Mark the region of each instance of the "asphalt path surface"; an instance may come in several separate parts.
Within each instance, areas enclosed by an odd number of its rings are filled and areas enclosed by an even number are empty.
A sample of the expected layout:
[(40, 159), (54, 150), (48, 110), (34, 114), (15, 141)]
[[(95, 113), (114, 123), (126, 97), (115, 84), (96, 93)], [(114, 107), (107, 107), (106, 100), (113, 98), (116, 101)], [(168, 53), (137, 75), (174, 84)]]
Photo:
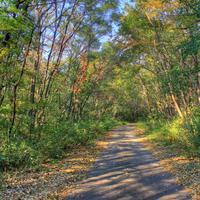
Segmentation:
[(151, 152), (144, 148), (143, 144), (138, 140), (138, 136), (134, 133), (134, 125), (130, 124), (111, 131), (112, 135), (109, 140), (109, 147), (103, 151), (90, 171), (88, 178), (80, 183), (78, 188), (73, 191), (65, 200), (158, 200), (189, 200), (191, 197), (187, 189), (177, 183), (175, 178), (161, 166), (159, 162), (151, 153)]

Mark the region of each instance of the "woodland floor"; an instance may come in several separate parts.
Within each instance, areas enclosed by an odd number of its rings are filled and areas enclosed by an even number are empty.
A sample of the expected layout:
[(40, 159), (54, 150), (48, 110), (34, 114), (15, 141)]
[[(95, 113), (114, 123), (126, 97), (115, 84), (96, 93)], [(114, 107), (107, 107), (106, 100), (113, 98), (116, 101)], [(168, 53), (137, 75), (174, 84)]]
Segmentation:
[[(187, 183), (187, 181), (181, 181), (179, 174), (185, 162), (178, 158), (174, 159), (168, 154), (160, 156), (161, 149), (154, 149), (145, 139), (141, 137), (142, 131), (136, 128), (135, 125), (130, 124), (111, 131), (106, 140), (97, 142), (96, 147), (82, 148), (75, 152), (71, 152), (66, 159), (59, 162), (45, 165), (42, 167), (46, 168), (46, 172), (13, 172), (6, 175), (5, 180), (6, 184), (2, 194), (2, 200), (48, 199), (91, 200), (118, 200), (157, 200), (155, 199), (168, 200), (187, 200), (192, 199), (192, 189), (185, 189), (181, 183)], [(156, 152), (160, 152), (155, 155), (151, 153), (152, 148)], [(179, 169), (174, 167), (173, 163), (179, 164)], [(186, 173), (186, 179), (194, 178)], [(198, 194), (194, 192), (195, 195), (193, 199), (198, 199)], [(186, 185), (191, 188), (191, 184)], [(170, 162), (165, 161), (170, 159)]]

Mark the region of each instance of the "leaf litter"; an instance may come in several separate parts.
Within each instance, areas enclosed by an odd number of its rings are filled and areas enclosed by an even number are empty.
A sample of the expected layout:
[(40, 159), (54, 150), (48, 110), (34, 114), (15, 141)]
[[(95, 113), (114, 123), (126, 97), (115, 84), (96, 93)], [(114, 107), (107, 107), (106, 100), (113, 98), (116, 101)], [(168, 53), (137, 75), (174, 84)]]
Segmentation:
[(62, 160), (55, 163), (50, 162), (42, 165), (42, 169), (38, 172), (32, 170), (12, 171), (4, 173), (4, 185), (0, 195), (0, 199), (5, 200), (50, 200), (63, 199), (69, 193), (72, 188), (75, 188), (79, 181), (84, 179), (87, 177), (87, 173), (91, 166), (95, 161), (96, 158), (100, 151), (106, 147), (108, 143), (107, 143), (105, 138), (109, 137), (109, 132), (103, 140), (97, 141), (94, 146), (86, 147), (80, 147), (67, 154), (66, 158), (62, 159)]
[(137, 129), (136, 133), (139, 137), (139, 141), (143, 143), (145, 147), (146, 148), (151, 151), (154, 156), (157, 157), (161, 164), (165, 169), (171, 173), (172, 173), (179, 183), (190, 189), (192, 193), (192, 199), (195, 200), (200, 200), (200, 159), (197, 157), (192, 157), (184, 156), (184, 151), (179, 148), (175, 145), (165, 146), (157, 142), (157, 143), (151, 141), (145, 133), (145, 130), (143, 129), (138, 128), (136, 124)]

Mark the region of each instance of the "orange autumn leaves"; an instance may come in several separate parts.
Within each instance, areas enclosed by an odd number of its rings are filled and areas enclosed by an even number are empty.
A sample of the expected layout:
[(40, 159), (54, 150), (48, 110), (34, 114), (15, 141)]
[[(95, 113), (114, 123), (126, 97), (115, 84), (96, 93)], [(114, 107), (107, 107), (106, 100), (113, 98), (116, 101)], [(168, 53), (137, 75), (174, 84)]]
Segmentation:
[(76, 79), (72, 87), (72, 92), (75, 93), (79, 93), (81, 90), (81, 86), (83, 85), (87, 78), (87, 72), (89, 63), (88, 62), (85, 56), (82, 56), (80, 59), (80, 66), (81, 66), (76, 77)]
[(85, 84), (89, 81), (93, 81), (91, 82), (96, 83), (102, 79), (103, 77), (104, 68), (100, 64), (97, 69), (95, 66), (95, 64), (90, 64), (90, 63), (87, 56), (83, 55), (80, 59), (80, 68), (78, 72), (74, 83), (71, 89), (73, 93), (80, 93)]

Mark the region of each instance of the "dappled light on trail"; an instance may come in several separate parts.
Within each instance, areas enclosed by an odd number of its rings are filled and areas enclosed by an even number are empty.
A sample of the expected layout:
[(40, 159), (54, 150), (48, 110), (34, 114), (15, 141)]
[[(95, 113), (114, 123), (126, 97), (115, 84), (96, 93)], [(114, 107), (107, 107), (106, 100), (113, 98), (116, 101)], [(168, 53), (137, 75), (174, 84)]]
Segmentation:
[(72, 192), (73, 193), (65, 198), (69, 200), (81, 199), (79, 200), (96, 199), (114, 200), (117, 199), (130, 200), (134, 198), (138, 200), (148, 200), (163, 199), (167, 200), (172, 199), (187, 200), (191, 199), (189, 191), (185, 189), (180, 185), (176, 183), (176, 179), (169, 173), (165, 171), (163, 167), (160, 165), (158, 160), (154, 158), (150, 152), (145, 148), (134, 133), (134, 127), (128, 126), (123, 127), (112, 131), (112, 136), (109, 140), (109, 146), (101, 155), (97, 160), (94, 166), (89, 173), (89, 177), (80, 183), (80, 187)]

